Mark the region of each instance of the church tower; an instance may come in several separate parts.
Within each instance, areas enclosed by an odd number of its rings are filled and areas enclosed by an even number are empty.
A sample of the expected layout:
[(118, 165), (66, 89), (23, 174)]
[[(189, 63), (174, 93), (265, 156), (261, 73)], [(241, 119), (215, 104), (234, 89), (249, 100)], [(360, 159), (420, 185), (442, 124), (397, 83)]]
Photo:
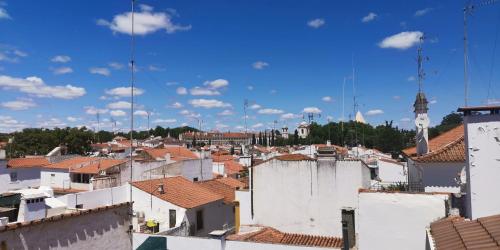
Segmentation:
[(422, 48), (423, 36), (420, 39), (420, 44), (418, 50), (418, 56), (417, 60), (418, 64), (418, 80), (419, 88), (414, 105), (415, 120), (416, 130), (416, 150), (418, 156), (423, 155), (429, 152), (428, 140), (428, 130), (430, 121), (428, 115), (428, 102), (425, 95), (422, 90), (422, 85), (425, 74), (422, 66), (424, 58), (422, 56)]
[(289, 137), (288, 128), (285, 124), (285, 126), (283, 126), (282, 131), (282, 138), (284, 139), (288, 139)]

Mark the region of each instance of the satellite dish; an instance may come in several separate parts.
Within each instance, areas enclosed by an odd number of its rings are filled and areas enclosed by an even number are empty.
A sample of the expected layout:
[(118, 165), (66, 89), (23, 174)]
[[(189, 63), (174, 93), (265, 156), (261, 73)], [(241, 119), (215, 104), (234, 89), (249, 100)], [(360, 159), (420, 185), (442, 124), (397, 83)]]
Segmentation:
[(417, 127), (426, 128), (428, 128), (430, 122), (428, 117), (426, 116), (418, 115), (416, 119), (415, 118), (415, 123)]

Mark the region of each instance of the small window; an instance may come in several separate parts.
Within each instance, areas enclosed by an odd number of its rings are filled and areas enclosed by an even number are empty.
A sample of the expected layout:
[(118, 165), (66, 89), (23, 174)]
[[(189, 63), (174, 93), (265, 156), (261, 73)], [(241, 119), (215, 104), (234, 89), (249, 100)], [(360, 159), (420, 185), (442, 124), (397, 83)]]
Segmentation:
[(10, 178), (11, 182), (19, 181), (18, 180), (17, 172), (11, 172), (10, 174)]
[(198, 230), (202, 230), (204, 226), (203, 223), (203, 210), (200, 210), (196, 212), (196, 229)]
[(77, 209), (83, 209), (83, 204), (78, 204), (74, 207)]
[(198, 180), (198, 178), (196, 176), (194, 179), (193, 177), (193, 182), (197, 182)]
[(175, 227), (176, 223), (176, 210), (172, 209), (171, 209), (169, 211), (169, 228), (171, 228)]
[(30, 198), (29, 200), (28, 198), (26, 201), (27, 204), (30, 204), (31, 202)]

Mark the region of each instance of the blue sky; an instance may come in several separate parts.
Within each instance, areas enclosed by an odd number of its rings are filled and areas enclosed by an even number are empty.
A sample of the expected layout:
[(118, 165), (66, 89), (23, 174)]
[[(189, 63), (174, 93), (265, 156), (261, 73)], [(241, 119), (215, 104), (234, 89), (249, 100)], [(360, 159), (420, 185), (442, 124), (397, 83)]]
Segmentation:
[[(342, 85), (345, 77), (345, 119), (353, 114), (352, 68), (354, 64), (356, 93), (360, 110), (368, 122), (375, 125), (391, 119), (401, 127), (412, 127), (412, 106), (417, 89), (416, 72), (416, 46), (420, 35), (425, 33), (424, 52), (430, 59), (424, 65), (427, 75), (423, 88), (430, 102), (431, 124), (439, 123), (442, 117), (463, 104), (463, 1), (270, 1), (235, 1), (137, 0), (136, 5), (136, 61), (138, 69), (136, 73), (137, 100), (136, 127), (147, 128), (146, 113), (150, 113), (150, 126), (198, 126), (198, 119), (203, 120), (203, 129), (239, 131), (244, 127), (243, 102), (249, 99), (248, 126), (250, 130), (262, 130), (273, 127), (273, 121), (293, 127), (302, 120), (304, 112), (322, 113), (317, 122), (324, 123), (329, 119), (338, 120), (342, 118)], [(100, 113), (101, 129), (112, 130), (111, 121), (116, 121), (117, 130), (129, 130), (129, 85), (130, 29), (128, 1), (23, 1), (1, 0), (0, 8), (0, 132), (7, 132), (29, 127), (80, 126), (96, 127), (96, 113)], [(497, 103), (499, 80), (496, 43), (499, 29), (500, 9), (499, 4), (479, 8), (470, 18), (470, 105)]]

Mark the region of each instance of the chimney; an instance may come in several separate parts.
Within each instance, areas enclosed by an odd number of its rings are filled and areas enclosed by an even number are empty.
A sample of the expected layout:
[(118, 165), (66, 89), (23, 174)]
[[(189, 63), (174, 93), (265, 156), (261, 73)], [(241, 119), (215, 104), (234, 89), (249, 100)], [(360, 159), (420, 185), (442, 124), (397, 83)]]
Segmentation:
[(326, 144), (327, 146), (331, 146), (331, 141), (329, 140), (327, 140)]
[(158, 187), (158, 191), (160, 194), (164, 194), (165, 192), (164, 188), (164, 184), (159, 184)]

